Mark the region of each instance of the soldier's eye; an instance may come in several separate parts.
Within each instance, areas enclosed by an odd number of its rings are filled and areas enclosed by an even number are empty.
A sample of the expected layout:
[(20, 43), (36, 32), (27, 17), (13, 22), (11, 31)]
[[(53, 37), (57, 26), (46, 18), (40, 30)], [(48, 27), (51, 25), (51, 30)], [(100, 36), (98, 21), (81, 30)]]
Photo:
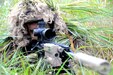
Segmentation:
[(30, 30), (30, 32), (33, 32), (33, 30)]

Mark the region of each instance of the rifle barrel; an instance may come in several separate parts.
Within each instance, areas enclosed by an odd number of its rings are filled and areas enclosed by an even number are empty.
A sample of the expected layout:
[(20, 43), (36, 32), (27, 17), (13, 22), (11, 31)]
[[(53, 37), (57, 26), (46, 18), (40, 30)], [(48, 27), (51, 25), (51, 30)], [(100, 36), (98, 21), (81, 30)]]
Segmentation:
[(110, 71), (111, 68), (109, 62), (106, 60), (92, 56), (79, 52), (77, 53), (67, 52), (74, 57), (74, 59), (75, 63), (79, 63), (79, 64), (84, 66), (85, 67), (89, 68), (101, 74), (102, 75), (107, 75)]

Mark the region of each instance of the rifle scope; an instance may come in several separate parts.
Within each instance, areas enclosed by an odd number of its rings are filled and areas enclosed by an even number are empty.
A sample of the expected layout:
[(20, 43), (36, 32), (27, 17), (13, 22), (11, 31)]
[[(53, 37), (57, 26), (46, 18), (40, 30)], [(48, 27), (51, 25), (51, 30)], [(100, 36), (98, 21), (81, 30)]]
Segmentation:
[(45, 28), (36, 28), (38, 29), (34, 29), (33, 34), (34, 32), (34, 36), (38, 36), (38, 39), (43, 39), (41, 40), (46, 39), (46, 40), (54, 38), (56, 35), (55, 31), (51, 30), (53, 29)]

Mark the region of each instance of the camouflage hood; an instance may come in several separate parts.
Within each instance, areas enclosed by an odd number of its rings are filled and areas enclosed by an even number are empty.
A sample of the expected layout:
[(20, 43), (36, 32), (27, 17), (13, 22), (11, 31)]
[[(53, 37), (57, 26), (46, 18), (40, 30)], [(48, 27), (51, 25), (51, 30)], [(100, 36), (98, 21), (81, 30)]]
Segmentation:
[[(11, 35), (15, 41), (16, 44), (21, 47), (24, 46), (26, 46), (30, 41), (28, 39), (29, 35), (27, 35), (27, 31), (24, 27), (24, 25), (25, 23), (30, 21), (33, 20), (31, 21), (36, 21), (40, 19), (43, 19), (46, 23), (51, 24), (53, 20), (54, 22), (54, 30), (55, 28), (56, 32), (65, 33), (67, 29), (67, 28), (64, 22), (57, 12), (52, 11), (45, 2), (38, 1), (34, 0), (33, 1), (29, 0), (23, 0), (25, 1), (21, 1), (14, 6), (11, 11), (9, 15), (9, 24), (11, 28)], [(55, 21), (54, 19), (54, 15), (57, 14)]]

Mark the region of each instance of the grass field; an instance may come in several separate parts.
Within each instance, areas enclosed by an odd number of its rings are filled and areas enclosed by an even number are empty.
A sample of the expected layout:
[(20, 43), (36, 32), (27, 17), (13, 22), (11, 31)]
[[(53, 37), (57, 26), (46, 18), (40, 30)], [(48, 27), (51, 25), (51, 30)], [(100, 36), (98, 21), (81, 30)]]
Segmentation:
[[(55, 7), (56, 5), (59, 9), (60, 13), (61, 13), (64, 20), (67, 24), (68, 28), (72, 31), (74, 39), (75, 38), (80, 37), (80, 40), (83, 36), (84, 37), (88, 40), (84, 41), (85, 45), (83, 44), (79, 47), (77, 47), (77, 51), (81, 50), (87, 53), (90, 53), (91, 55), (105, 59), (109, 61), (111, 65), (111, 70), (109, 74), (107, 75), (113, 75), (113, 4), (112, 6), (113, 1), (111, 0), (80, 0), (82, 1), (76, 0), (50, 0), (49, 4)], [(29, 64), (28, 62), (22, 54), (21, 52), (17, 51), (13, 54), (11, 59), (7, 58), (5, 52), (4, 53), (0, 59), (0, 75), (46, 75), (46, 74), (49, 70), (53, 70), (50, 68), (49, 68), (46, 70), (44, 70), (44, 64), (42, 67), (41, 62), (42, 64), (43, 60), (39, 60), (36, 64)], [(0, 48), (3, 46), (2, 42), (3, 42), (5, 38), (9, 35), (9, 27), (7, 18), (10, 10), (19, 0), (2, 0), (0, 3)], [(78, 75), (100, 75), (93, 71), (82, 67), (83, 68), (77, 67), (77, 69), (75, 64), (75, 70), (77, 74)], [(58, 41), (56, 42), (68, 45), (68, 39), (65, 37), (63, 37), (56, 40)], [(68, 72), (67, 73), (66, 75), (73, 75)], [(0, 50), (1, 51), (3, 48)], [(16, 64), (21, 64), (19, 65)], [(3, 59), (4, 58), (6, 59)]]

